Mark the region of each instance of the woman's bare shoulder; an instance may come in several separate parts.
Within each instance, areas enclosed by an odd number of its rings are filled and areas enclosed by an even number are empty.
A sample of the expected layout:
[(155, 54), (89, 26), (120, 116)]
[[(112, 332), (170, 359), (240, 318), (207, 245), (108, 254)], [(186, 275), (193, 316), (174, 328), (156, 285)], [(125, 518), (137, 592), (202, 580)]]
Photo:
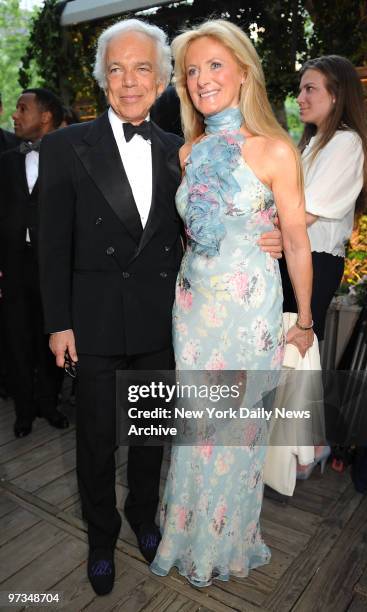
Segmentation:
[(179, 156), (181, 168), (184, 169), (188, 156), (191, 154), (192, 147), (196, 144), (203, 138), (204, 134), (202, 134), (193, 140), (189, 142), (185, 142), (182, 146), (179, 151)]
[(290, 161), (294, 161), (297, 154), (295, 148), (292, 147), (291, 144), (281, 138), (265, 138), (265, 146), (266, 152), (273, 161), (279, 163), (284, 163)]

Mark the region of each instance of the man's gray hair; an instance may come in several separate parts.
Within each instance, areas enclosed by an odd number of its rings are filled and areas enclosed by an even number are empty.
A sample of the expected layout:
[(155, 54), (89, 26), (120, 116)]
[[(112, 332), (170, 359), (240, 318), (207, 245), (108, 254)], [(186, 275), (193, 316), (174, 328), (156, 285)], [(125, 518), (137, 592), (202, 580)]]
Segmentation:
[(112, 39), (122, 34), (133, 32), (137, 32), (142, 33), (151, 38), (155, 41), (157, 49), (157, 60), (160, 82), (166, 87), (169, 83), (172, 70), (171, 50), (165, 32), (158, 27), (137, 19), (127, 19), (116, 23), (103, 31), (98, 40), (93, 74), (100, 87), (105, 91), (107, 86), (106, 65), (106, 53), (108, 45)]

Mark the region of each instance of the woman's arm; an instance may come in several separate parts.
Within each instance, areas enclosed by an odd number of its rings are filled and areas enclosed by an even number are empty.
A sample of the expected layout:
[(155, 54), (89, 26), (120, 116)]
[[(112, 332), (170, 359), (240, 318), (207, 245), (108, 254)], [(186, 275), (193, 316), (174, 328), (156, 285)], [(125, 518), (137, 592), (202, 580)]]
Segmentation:
[[(289, 274), (295, 293), (298, 309), (298, 322), (301, 327), (309, 327), (312, 323), (311, 305), (312, 282), (312, 263), (310, 245), (306, 225), (306, 218), (303, 194), (300, 189), (297, 165), (294, 151), (283, 140), (272, 141), (269, 146), (272, 187), (279, 218), (283, 239), (283, 248)], [(288, 334), (287, 341), (295, 344), (303, 356), (313, 341), (313, 330), (302, 331), (297, 327), (292, 327)]]
[[(313, 217), (319, 217), (336, 220), (341, 219), (352, 209), (363, 185), (363, 168), (364, 156), (361, 141), (357, 134), (348, 130), (336, 132), (333, 137), (318, 154), (312, 162), (306, 156), (304, 163), (308, 167), (305, 191), (306, 212)], [(311, 224), (307, 220), (307, 225)]]
[(307, 227), (311, 226), (313, 224), (317, 221), (319, 217), (310, 213), (306, 212), (306, 223)]

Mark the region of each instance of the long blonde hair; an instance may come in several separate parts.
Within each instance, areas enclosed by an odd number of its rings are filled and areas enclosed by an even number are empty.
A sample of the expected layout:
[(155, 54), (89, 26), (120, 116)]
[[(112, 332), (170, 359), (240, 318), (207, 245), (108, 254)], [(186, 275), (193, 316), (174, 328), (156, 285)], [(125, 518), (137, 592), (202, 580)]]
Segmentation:
[(246, 74), (246, 83), (241, 89), (239, 106), (245, 121), (245, 126), (251, 134), (283, 139), (296, 151), (295, 146), (288, 135), (278, 123), (271, 108), (266, 91), (264, 75), (258, 55), (248, 36), (237, 26), (225, 20), (208, 20), (200, 25), (182, 33), (174, 39), (171, 46), (175, 62), (174, 79), (177, 92), (181, 102), (181, 109), (182, 125), (186, 141), (192, 141), (204, 132), (204, 123), (202, 115), (196, 110), (189, 95), (186, 83), (185, 56), (190, 43), (199, 38), (207, 36), (215, 39), (229, 50)]

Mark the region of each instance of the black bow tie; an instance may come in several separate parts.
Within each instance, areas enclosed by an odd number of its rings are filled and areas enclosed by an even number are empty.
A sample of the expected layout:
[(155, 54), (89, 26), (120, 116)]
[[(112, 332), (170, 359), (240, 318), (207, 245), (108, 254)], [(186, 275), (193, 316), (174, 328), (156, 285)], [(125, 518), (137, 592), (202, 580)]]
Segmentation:
[(26, 155), (31, 152), (34, 151), (39, 152), (40, 148), (41, 140), (39, 139), (33, 143), (29, 142), (22, 142), (20, 145), (19, 149), (22, 154)]
[(123, 128), (126, 142), (128, 142), (132, 139), (135, 134), (142, 136), (146, 140), (151, 140), (151, 123), (147, 121), (143, 121), (140, 125), (134, 125), (130, 123), (123, 123)]

